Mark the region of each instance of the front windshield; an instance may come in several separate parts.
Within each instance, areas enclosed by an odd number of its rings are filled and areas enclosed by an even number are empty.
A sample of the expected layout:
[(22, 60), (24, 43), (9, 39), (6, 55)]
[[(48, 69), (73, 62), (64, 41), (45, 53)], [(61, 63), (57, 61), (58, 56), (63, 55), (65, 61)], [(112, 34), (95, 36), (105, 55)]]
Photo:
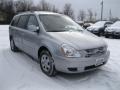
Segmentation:
[(111, 27), (120, 27), (120, 21), (115, 22), (112, 26), (111, 24)]
[(83, 30), (83, 28), (73, 21), (73, 20), (66, 16), (62, 15), (48, 15), (44, 14), (46, 15), (39, 15), (39, 17), (41, 21), (44, 26), (44, 28), (45, 28), (47, 32), (57, 32), (70, 31), (74, 32)]

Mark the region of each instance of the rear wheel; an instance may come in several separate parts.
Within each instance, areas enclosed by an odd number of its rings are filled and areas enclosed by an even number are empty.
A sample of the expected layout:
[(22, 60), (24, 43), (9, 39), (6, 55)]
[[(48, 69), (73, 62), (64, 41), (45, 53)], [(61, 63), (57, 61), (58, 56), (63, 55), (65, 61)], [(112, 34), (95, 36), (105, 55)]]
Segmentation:
[(10, 46), (12, 51), (15, 52), (19, 51), (17, 47), (16, 47), (13, 39), (10, 39)]
[(53, 60), (51, 55), (49, 51), (48, 50), (44, 50), (40, 53), (39, 57), (41, 70), (47, 75), (50, 76), (55, 76), (56, 74), (55, 65), (54, 64), (54, 60)]

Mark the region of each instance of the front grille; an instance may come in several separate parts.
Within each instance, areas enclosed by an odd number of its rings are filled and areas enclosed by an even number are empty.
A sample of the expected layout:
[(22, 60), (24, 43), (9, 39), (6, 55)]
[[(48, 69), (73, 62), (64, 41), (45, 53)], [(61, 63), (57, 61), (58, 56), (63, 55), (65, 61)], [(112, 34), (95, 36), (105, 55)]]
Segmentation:
[(85, 50), (86, 52), (85, 57), (87, 58), (92, 57), (96, 57), (102, 55), (106, 52), (106, 48), (104, 47), (98, 47), (100, 48), (89, 49)]
[(93, 31), (93, 33), (98, 33), (98, 31)]
[(97, 66), (93, 65), (85, 67), (84, 70), (89, 70), (97, 68), (105, 64), (105, 62), (103, 62), (103, 63)]
[(108, 34), (112, 34), (112, 32), (107, 32)]
[(118, 32), (113, 33), (116, 35), (120, 35), (120, 33)]

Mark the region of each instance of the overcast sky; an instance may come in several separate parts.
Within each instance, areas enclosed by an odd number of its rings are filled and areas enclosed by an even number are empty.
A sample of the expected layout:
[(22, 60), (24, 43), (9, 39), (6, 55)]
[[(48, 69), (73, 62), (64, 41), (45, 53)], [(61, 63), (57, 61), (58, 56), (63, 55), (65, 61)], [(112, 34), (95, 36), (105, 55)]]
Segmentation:
[[(86, 10), (91, 9), (94, 11), (92, 12), (97, 12), (97, 17), (100, 18), (100, 13), (101, 5), (100, 7), (101, 0), (45, 0), (47, 1), (51, 3), (51, 4), (55, 4), (56, 6), (57, 7), (61, 9), (59, 10), (63, 9), (64, 4), (67, 3), (71, 3), (73, 8), (75, 11), (76, 14), (79, 10), (80, 9), (82, 9), (88, 11)], [(112, 14), (114, 17), (119, 17), (120, 19), (120, 0), (104, 0), (104, 18), (107, 18), (109, 15), (109, 11), (111, 8)], [(36, 3), (41, 0), (35, 0), (35, 4)]]

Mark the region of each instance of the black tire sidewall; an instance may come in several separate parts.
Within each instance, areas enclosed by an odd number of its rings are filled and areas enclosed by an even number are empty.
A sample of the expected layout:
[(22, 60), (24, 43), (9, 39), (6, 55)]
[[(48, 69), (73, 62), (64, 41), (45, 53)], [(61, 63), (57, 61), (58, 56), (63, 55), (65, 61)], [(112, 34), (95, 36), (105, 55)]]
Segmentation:
[[(17, 52), (18, 50), (18, 49), (15, 45), (15, 43), (13, 39), (10, 39), (10, 47), (13, 52)], [(13, 42), (13, 47), (12, 49), (11, 42), (12, 40)]]
[[(10, 46), (12, 51), (15, 51), (15, 47), (14, 40), (12, 38), (10, 41)], [(11, 42), (13, 42), (13, 46), (12, 47)]]

